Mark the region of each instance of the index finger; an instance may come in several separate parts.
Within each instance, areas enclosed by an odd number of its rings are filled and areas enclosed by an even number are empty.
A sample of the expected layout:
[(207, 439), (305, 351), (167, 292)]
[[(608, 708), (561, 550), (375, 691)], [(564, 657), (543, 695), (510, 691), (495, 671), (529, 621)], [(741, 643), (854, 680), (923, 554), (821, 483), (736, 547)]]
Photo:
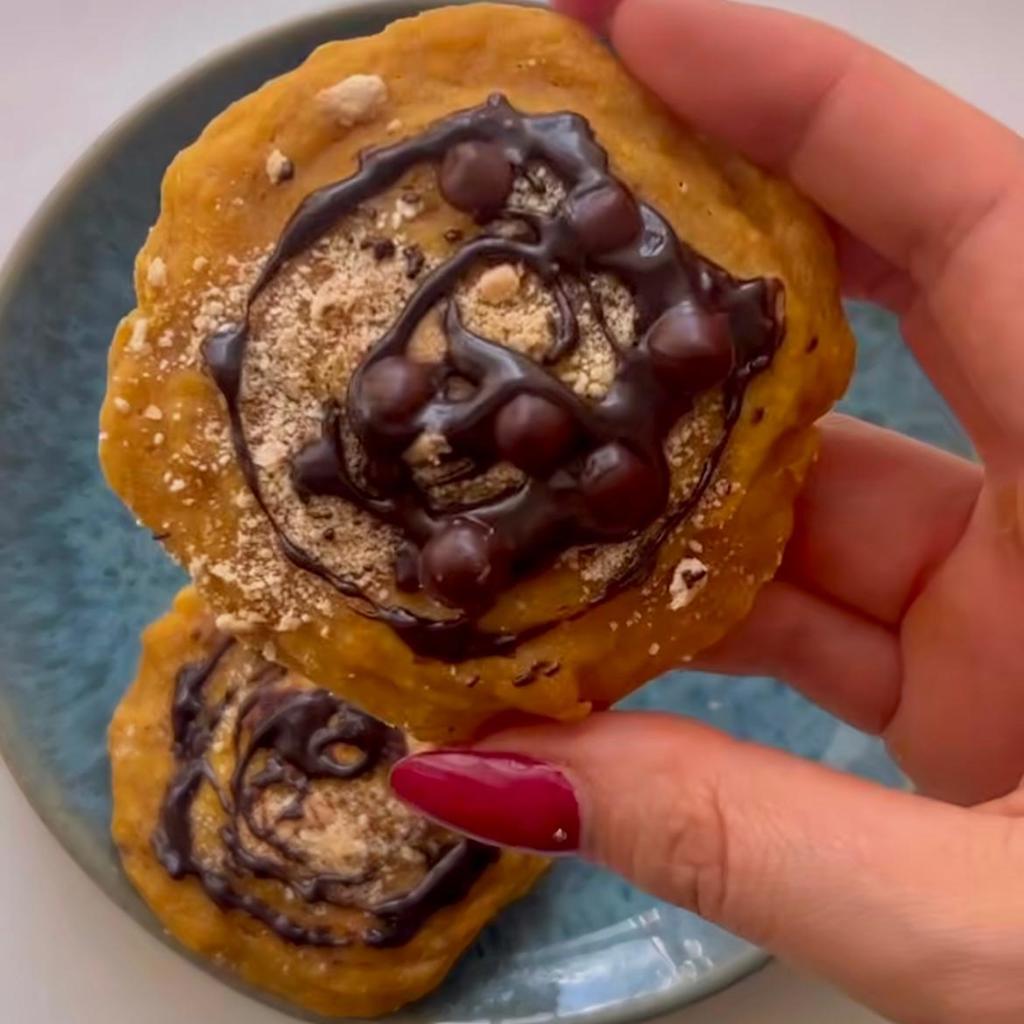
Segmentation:
[(624, 0), (613, 13), (612, 36), (618, 50), (630, 68), (690, 124), (729, 143), (760, 164), (786, 174), (836, 220), (922, 284), (930, 281), (964, 232), (999, 202), (1021, 173), (1021, 141), (1013, 132), (887, 56), (826, 25), (776, 10), (717, 0)]
[[(1018, 399), (1024, 380), (1024, 306), (1024, 263), (1018, 255), (1024, 224), (1024, 153), (1018, 135), (887, 56), (826, 25), (775, 10), (719, 0), (623, 0), (611, 16), (611, 37), (624, 62), (685, 121), (788, 177), (836, 221), (913, 279), (919, 295), (907, 321), (918, 356), (957, 409), (982, 448), (1011, 437), (1024, 444), (1024, 404)], [(582, 3), (607, 9), (607, 0), (562, 0), (578, 14)]]

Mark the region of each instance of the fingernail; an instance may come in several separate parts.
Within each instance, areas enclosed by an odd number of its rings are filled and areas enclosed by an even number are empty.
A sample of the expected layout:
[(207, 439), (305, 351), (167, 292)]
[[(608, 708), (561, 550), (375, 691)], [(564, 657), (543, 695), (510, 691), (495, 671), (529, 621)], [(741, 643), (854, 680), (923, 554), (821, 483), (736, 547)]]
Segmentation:
[(578, 849), (580, 833), (579, 808), (574, 788), (564, 774), (551, 764), (527, 757), (508, 753), (435, 750), (412, 756), (394, 765), (390, 783), (399, 797), (427, 816), (447, 826), (485, 842), (547, 854), (570, 853)]

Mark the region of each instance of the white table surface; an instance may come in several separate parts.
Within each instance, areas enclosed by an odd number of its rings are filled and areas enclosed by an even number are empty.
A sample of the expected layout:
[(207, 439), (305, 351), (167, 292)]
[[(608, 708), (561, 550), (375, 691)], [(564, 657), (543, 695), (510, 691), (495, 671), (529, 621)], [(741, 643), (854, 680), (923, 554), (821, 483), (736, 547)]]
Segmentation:
[[(4, 254), (29, 216), (70, 163), (97, 134), (149, 90), (212, 49), (292, 15), (328, 6), (309, 0), (29, 0), (0, 0), (0, 136), (5, 154), (0, 169), (0, 254)], [(164, 1024), (282, 1024), (285, 1018), (228, 990), (177, 957), (111, 905), (47, 833), (0, 764), (0, 1020), (5, 1024)], [(1024, 0), (787, 0), (777, 4), (832, 20), (885, 47), (1016, 127), (1024, 131), (1024, 66), (1020, 59), (1020, 41), (1024, 36)], [(731, 990), (676, 1015), (677, 1024), (871, 1024), (880, 1020), (822, 986), (776, 963)]]

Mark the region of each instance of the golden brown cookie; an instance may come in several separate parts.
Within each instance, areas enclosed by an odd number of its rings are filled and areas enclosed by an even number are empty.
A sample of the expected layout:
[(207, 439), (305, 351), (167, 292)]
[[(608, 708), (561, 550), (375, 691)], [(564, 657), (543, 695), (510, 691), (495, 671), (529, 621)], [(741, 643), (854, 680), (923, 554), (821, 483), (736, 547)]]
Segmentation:
[(190, 572), (224, 628), (257, 648), (270, 640), (282, 662), (382, 718), (430, 739), (461, 737), (505, 709), (570, 719), (622, 695), (715, 642), (748, 611), (758, 587), (774, 573), (791, 526), (793, 499), (814, 451), (813, 421), (843, 392), (854, 348), (840, 305), (832, 247), (817, 216), (791, 188), (689, 134), (582, 28), (548, 11), (478, 5), (439, 10), (394, 24), (379, 36), (330, 44), (218, 117), (167, 171), (161, 214), (137, 262), (138, 308), (120, 325), (112, 349), (100, 455), (112, 486)]
[(172, 610), (145, 631), (139, 676), (117, 710), (110, 731), (114, 805), (113, 834), (127, 874), (165, 926), (183, 945), (259, 987), (318, 1013), (367, 1017), (388, 1012), (434, 989), (490, 917), (526, 892), (547, 866), (542, 859), (495, 849), (458, 837), (412, 812), (395, 798), (388, 787), (389, 766), (407, 750), (422, 746), (220, 634), (194, 589), (180, 593)]

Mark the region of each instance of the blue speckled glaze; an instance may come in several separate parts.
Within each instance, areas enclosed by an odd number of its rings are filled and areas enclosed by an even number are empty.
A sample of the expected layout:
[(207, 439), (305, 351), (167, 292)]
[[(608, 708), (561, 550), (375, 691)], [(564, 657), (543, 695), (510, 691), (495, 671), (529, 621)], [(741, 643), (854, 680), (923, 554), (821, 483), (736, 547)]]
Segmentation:
[[(50, 200), (8, 264), (0, 288), (0, 740), (5, 759), (43, 818), (97, 882), (151, 931), (160, 929), (121, 876), (108, 832), (110, 800), (104, 732), (111, 713), (134, 670), (140, 629), (163, 610), (183, 578), (104, 487), (95, 459), (95, 424), (104, 386), (106, 350), (115, 322), (132, 304), (132, 260), (157, 212), (159, 179), (168, 161), (225, 104), (294, 65), (322, 40), (370, 33), (413, 6), (378, 4), (315, 17), (241, 45), (176, 82), (110, 133), (78, 166)], [(757, 966), (764, 958), (750, 946), (595, 869), (569, 862), (559, 864), (529, 897), (492, 924), (436, 996), (397, 1016), (410, 1022), (571, 1018), (610, 1022), (650, 1015), (712, 992)], [(768, 743), (893, 784), (900, 779), (878, 744), (848, 729), (779, 684), (768, 679), (723, 680), (707, 675), (672, 673), (630, 699), (629, 706), (668, 709), (699, 718), (739, 736)], [(846, 409), (962, 453), (969, 450), (962, 434), (899, 340), (892, 319), (876, 310), (852, 309), (861, 344), (859, 372)]]

